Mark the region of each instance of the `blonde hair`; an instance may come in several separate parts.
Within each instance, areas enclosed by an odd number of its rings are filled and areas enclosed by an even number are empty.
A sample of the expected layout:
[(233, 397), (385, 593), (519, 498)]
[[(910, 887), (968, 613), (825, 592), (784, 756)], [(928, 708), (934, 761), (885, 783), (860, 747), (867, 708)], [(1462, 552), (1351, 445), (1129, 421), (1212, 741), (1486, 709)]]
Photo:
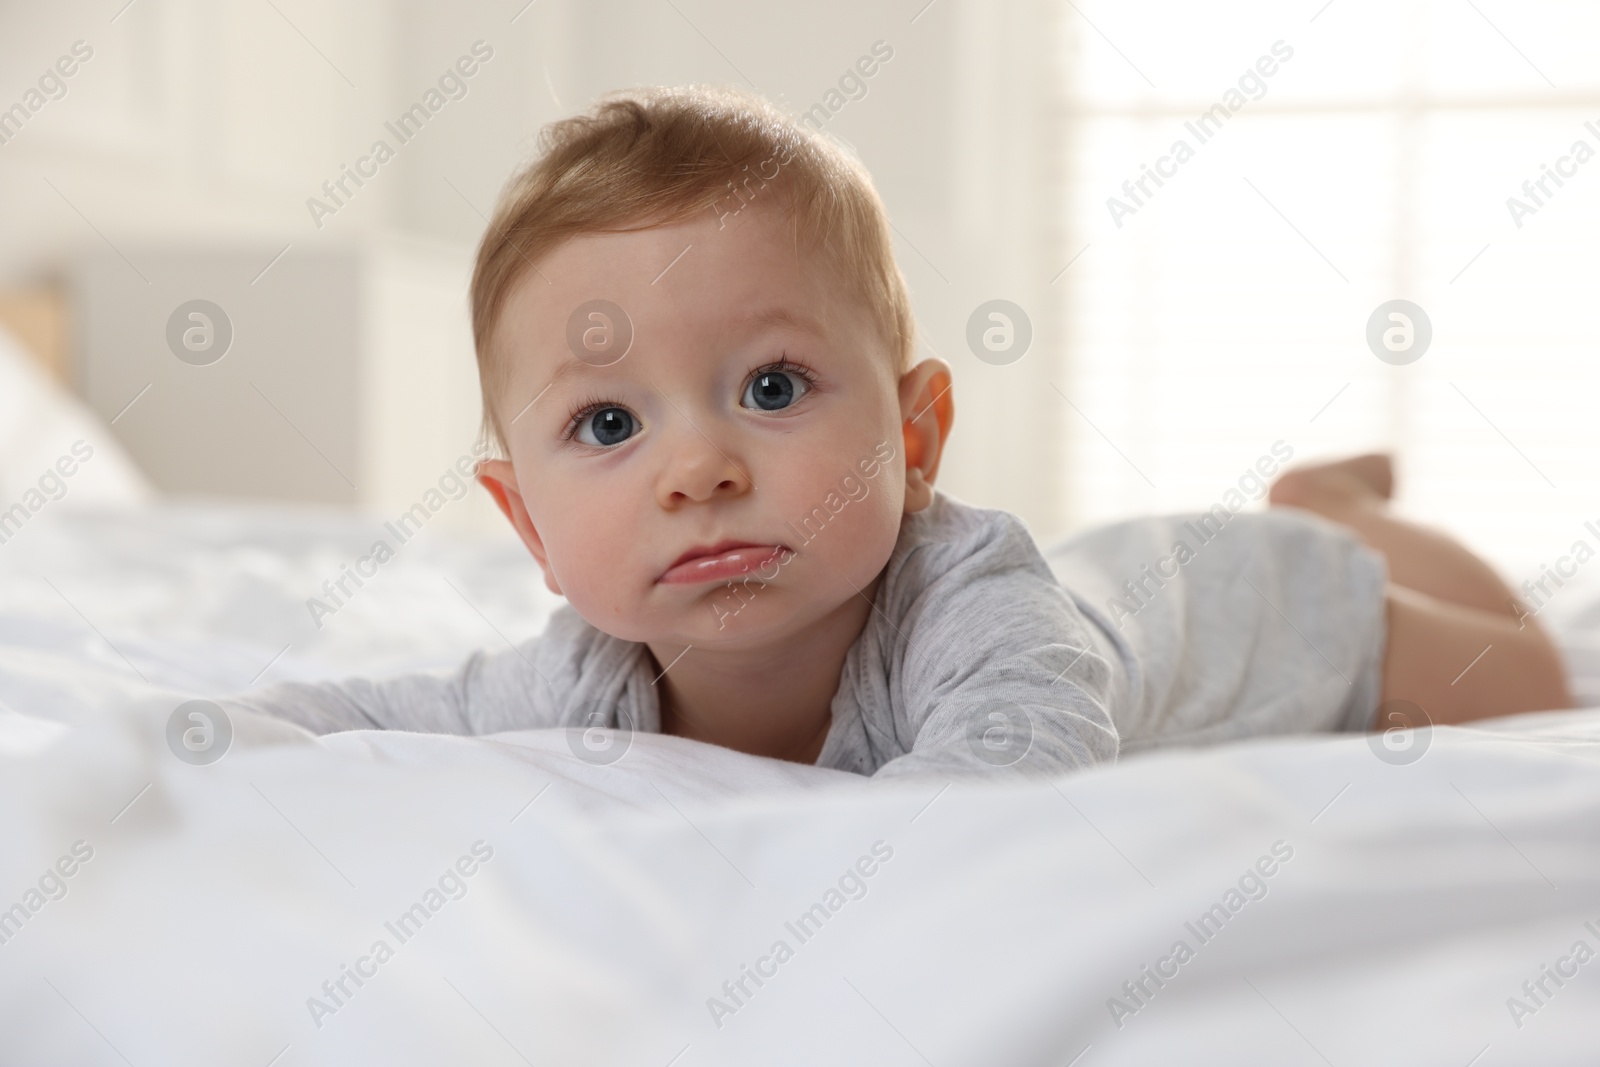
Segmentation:
[(509, 292), (528, 270), (563, 242), (578, 235), (635, 230), (687, 220), (699, 212), (711, 211), (720, 222), (747, 205), (786, 204), (798, 250), (821, 252), (848, 292), (859, 293), (903, 372), (912, 362), (914, 327), (907, 287), (895, 261), (886, 214), (865, 168), (834, 143), (800, 125), (762, 99), (731, 89), (691, 87), (629, 90), (607, 96), (587, 112), (549, 124), (540, 132), (540, 156), (514, 176), (502, 195), (479, 248), (471, 286), (471, 308), (484, 411), (484, 435), (504, 455), (505, 437), (493, 400), (510, 378), (506, 360), (496, 357), (495, 330)]

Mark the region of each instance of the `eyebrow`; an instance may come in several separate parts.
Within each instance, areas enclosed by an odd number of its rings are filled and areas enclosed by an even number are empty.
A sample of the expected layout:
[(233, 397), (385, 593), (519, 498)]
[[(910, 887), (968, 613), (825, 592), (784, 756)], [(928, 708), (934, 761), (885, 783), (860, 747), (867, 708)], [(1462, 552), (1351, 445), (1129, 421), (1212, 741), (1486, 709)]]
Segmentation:
[[(781, 306), (775, 306), (752, 313), (737, 320), (735, 324), (735, 332), (751, 332), (778, 327), (784, 327), (811, 334), (819, 339), (825, 336), (822, 326), (818, 321)], [(535, 397), (536, 399), (574, 375), (601, 369), (574, 357), (563, 360), (550, 377), (546, 384)]]
[(782, 326), (813, 334), (820, 338), (825, 334), (820, 323), (812, 318), (795, 313), (782, 306), (775, 306), (754, 313), (740, 320), (740, 325), (747, 328), (764, 328)]
[(542, 395), (569, 377), (587, 370), (595, 370), (599, 369), (573, 356), (562, 361), (538, 395)]

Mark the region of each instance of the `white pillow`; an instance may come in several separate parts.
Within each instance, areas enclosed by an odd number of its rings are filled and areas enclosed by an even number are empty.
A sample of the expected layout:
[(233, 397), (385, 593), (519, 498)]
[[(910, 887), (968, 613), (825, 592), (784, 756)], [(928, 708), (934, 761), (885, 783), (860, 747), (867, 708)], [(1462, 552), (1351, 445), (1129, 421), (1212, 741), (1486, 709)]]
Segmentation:
[(128, 506), (149, 503), (155, 494), (153, 487), (130, 459), (107, 425), (84, 405), (51, 382), (10, 332), (0, 325), (0, 514), (20, 504), (32, 514), (44, 508)]

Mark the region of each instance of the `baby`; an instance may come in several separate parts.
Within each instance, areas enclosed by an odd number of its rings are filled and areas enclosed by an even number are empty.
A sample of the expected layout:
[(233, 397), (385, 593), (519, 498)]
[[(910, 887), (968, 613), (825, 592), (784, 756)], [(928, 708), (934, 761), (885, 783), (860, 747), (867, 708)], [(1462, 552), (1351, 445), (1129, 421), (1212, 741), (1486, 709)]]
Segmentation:
[[(838, 148), (755, 98), (721, 90), (630, 91), (544, 130), (543, 155), (510, 184), (483, 239), (471, 288), (489, 458), (478, 475), (566, 605), (538, 638), (512, 649), (475, 654), (454, 673), (279, 687), (235, 701), (323, 731), (377, 728), (473, 734), (542, 727), (602, 727), (668, 733), (764, 756), (883, 776), (915, 772), (1054, 773), (1113, 760), (1120, 750), (1269, 734), (1371, 728), (1381, 705), (1438, 723), (1568, 704), (1561, 663), (1551, 643), (1487, 566), (1450, 541), (1389, 516), (1389, 463), (1375, 456), (1288, 473), (1273, 486), (1271, 511), (1237, 516), (1153, 588), (1140, 565), (1172, 556), (1180, 519), (1147, 519), (1085, 534), (1044, 558), (1015, 516), (963, 505), (934, 489), (953, 414), (951, 368), (939, 359), (913, 363), (913, 319), (883, 208), (864, 169)], [(1107, 608), (1132, 580), (1152, 596), (1134, 616)]]

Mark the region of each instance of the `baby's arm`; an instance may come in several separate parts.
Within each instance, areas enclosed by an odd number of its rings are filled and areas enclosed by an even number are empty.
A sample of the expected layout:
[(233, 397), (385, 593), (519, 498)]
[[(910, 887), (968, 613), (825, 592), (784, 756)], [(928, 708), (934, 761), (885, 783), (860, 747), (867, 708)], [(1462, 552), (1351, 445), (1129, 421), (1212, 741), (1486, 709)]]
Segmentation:
[(545, 633), (516, 647), (472, 654), (459, 668), (449, 671), (413, 673), (385, 679), (358, 677), (333, 682), (280, 684), (258, 692), (236, 694), (221, 701), (226, 706), (262, 713), (294, 722), (318, 734), (350, 730), (382, 729), (472, 735), (561, 725), (562, 693), (574, 687), (587, 650), (602, 637), (567, 608), (556, 613)]
[(1091, 637), (1091, 625), (1056, 581), (1021, 524), (1008, 516), (1008, 528), (980, 552), (951, 562), (940, 558), (947, 546), (931, 545), (926, 565), (941, 573), (911, 603), (900, 625), (899, 668), (895, 684), (896, 726), (903, 722), (914, 734), (911, 752), (888, 762), (878, 771), (879, 778), (914, 773), (1057, 774), (1115, 759), (1119, 743), (1110, 712), (1116, 670)]
[(352, 730), (378, 729), (433, 733), (478, 734), (545, 725), (536, 709), (553, 705), (530, 661), (521, 659), (532, 651), (510, 649), (495, 653), (474, 653), (461, 667), (449, 672), (414, 673), (379, 680), (355, 677), (333, 682), (280, 684), (256, 693), (235, 694), (222, 702), (227, 705), (292, 721), (318, 734)]

